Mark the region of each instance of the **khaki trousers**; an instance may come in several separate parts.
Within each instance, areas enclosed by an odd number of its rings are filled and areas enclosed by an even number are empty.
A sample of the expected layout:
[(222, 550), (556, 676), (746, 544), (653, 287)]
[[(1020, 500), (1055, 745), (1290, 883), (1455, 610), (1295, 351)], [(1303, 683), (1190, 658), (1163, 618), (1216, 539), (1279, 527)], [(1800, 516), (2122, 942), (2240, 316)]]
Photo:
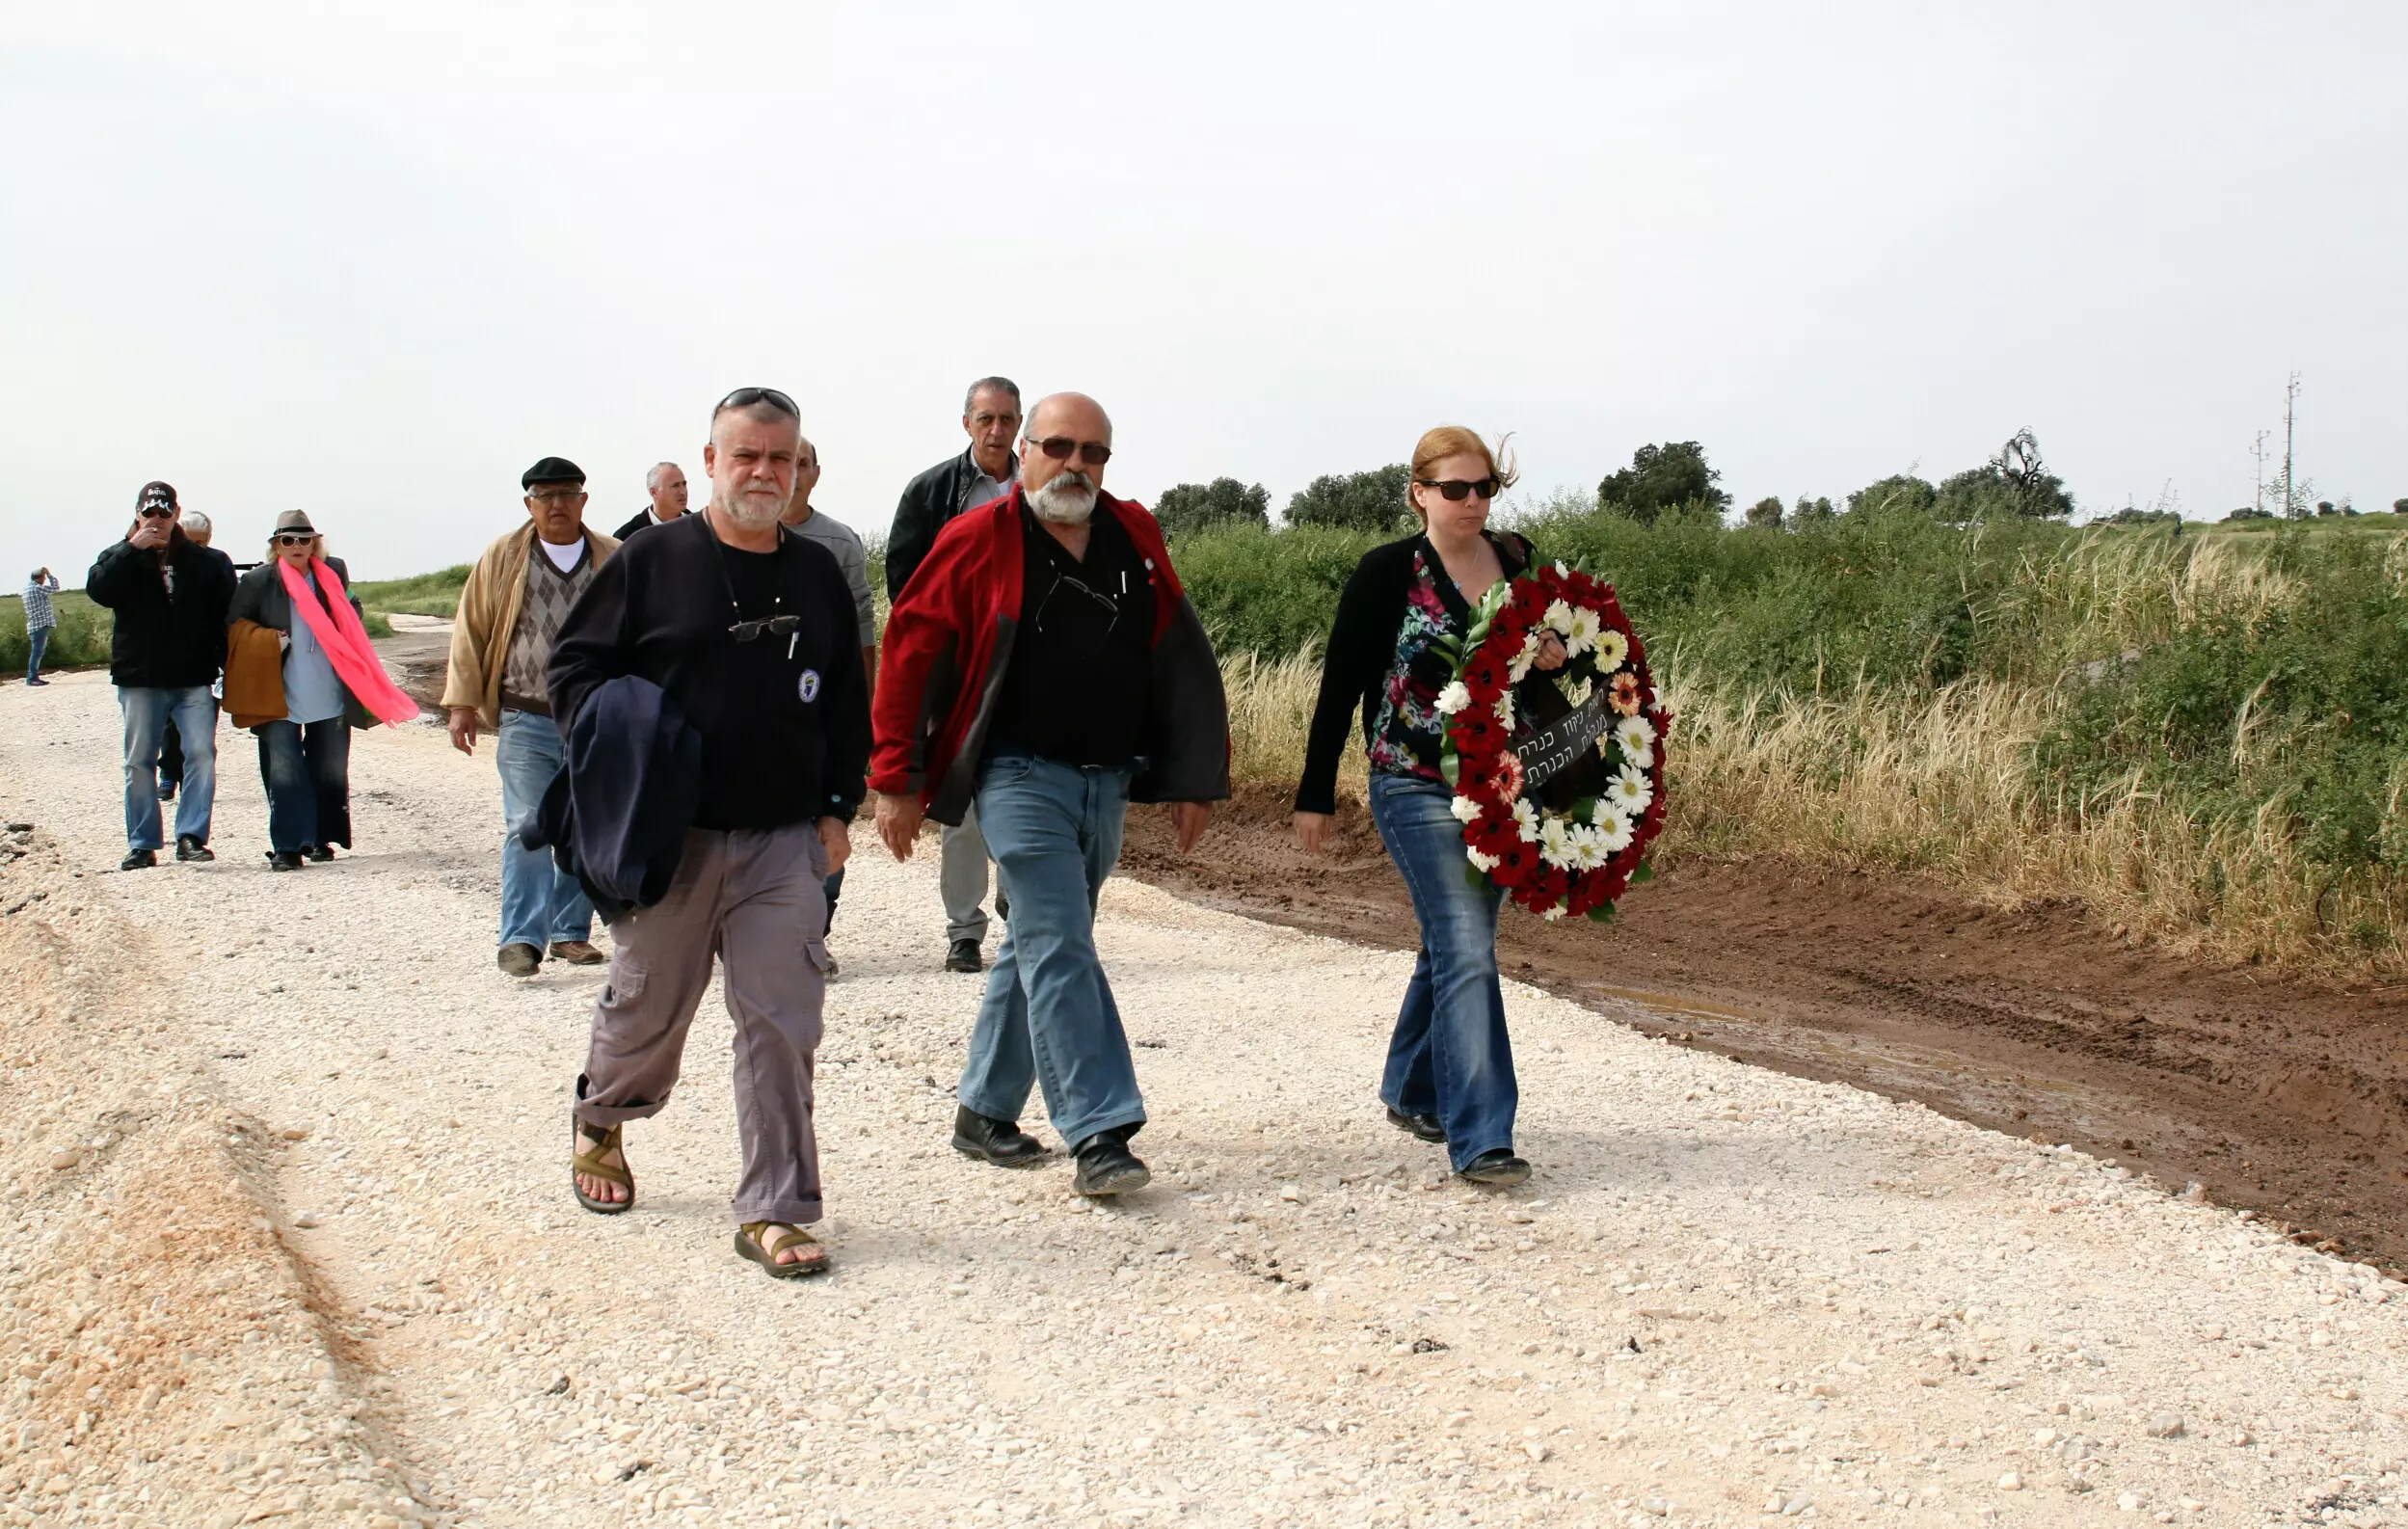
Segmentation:
[(624, 915), (610, 925), (615, 950), (608, 980), (594, 1012), (588, 1061), (578, 1084), (577, 1116), (599, 1127), (654, 1115), (664, 1107), (678, 1080), (687, 1031), (707, 990), (715, 954), (723, 967), (725, 1004), (734, 1022), (734, 1093), (743, 1162), (733, 1208), (737, 1221), (802, 1224), (821, 1220), (823, 1207), (813, 1118), (815, 1056), (822, 1032), (826, 854), (813, 823), (767, 830), (688, 830), (674, 883), (659, 904)]

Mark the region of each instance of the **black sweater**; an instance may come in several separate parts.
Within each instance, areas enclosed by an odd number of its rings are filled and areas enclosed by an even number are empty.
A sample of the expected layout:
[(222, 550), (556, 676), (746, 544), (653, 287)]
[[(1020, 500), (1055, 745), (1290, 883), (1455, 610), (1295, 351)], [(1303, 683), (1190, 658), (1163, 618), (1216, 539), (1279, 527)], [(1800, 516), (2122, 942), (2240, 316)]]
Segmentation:
[[(1335, 780), (1351, 725), (1359, 711), (1365, 740), (1377, 718), (1383, 684), (1395, 658), (1411, 583), (1415, 550), (1426, 550), (1431, 566), (1438, 566), (1438, 553), (1420, 533), (1367, 551), (1343, 589), (1326, 648), (1324, 672), (1309, 735), (1305, 764), (1294, 804), (1295, 811), (1326, 814), (1335, 812)], [(1516, 534), (1488, 534), (1508, 578), (1529, 567), (1534, 557), (1528, 542)], [(1451, 585), (1442, 584), (1441, 595), (1460, 625), (1468, 611)]]
[[(695, 826), (720, 830), (769, 828), (829, 816), (849, 819), (863, 797), (870, 736), (867, 689), (851, 596), (834, 556), (807, 539), (782, 531), (777, 553), (741, 553), (723, 549), (705, 513), (693, 513), (631, 539), (601, 566), (565, 620), (549, 659), (548, 683), (555, 719), (565, 738), (587, 696), (608, 678), (634, 674), (661, 686), (703, 739), (702, 792)], [(786, 635), (767, 631), (740, 645), (727, 630), (733, 622), (774, 614), (801, 616), (799, 629)], [(740, 611), (730, 604), (738, 587), (745, 591)]]
[[(93, 602), (114, 611), (110, 678), (119, 686), (178, 688), (208, 685), (216, 680), (225, 662), (228, 610), (236, 581), (230, 559), (192, 541), (177, 527), (164, 550), (138, 549), (121, 540), (102, 551), (87, 575), (86, 593)], [(164, 574), (171, 567), (175, 575), (172, 597)]]

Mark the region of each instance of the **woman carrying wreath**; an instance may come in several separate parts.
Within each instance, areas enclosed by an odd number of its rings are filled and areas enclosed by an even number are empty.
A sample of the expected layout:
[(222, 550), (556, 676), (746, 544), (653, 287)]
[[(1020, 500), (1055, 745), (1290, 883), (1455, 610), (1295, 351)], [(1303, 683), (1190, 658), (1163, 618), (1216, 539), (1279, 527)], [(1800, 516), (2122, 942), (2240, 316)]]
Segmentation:
[[(1438, 640), (1466, 638), (1473, 605), (1493, 585), (1529, 568), (1535, 555), (1525, 537), (1486, 530), (1496, 493), (1514, 482), (1514, 469), (1471, 430), (1448, 425), (1426, 432), (1413, 452), (1408, 498), (1423, 529), (1366, 553), (1343, 590), (1330, 637), (1293, 820), (1298, 841), (1309, 852), (1323, 853), (1332, 820), (1335, 778), (1350, 726), (1359, 708), (1368, 753), (1373, 820), (1407, 886), (1419, 926), (1420, 949), (1395, 1029), (1380, 1091), (1390, 1122), (1426, 1141), (1446, 1144), (1454, 1171), (1472, 1182), (1509, 1187), (1528, 1179), (1531, 1167), (1512, 1150), (1517, 1091), (1494, 948), (1501, 895), (1491, 883), (1469, 881), (1462, 825), (1451, 810), (1454, 792), (1440, 770), (1445, 720), (1435, 705), (1454, 669)], [(1565, 662), (1565, 649), (1551, 632), (1542, 638), (1534, 667), (1554, 671)]]

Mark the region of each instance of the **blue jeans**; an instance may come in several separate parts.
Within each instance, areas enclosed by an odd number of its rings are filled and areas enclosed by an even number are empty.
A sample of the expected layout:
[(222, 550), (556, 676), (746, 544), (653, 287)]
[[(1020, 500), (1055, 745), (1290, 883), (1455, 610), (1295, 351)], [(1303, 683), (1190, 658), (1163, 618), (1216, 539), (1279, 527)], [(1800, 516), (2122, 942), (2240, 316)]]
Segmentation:
[(347, 765), (350, 726), (341, 715), (305, 725), (278, 719), (255, 728), (268, 796), (271, 847), (280, 852), (338, 845), (351, 847), (352, 838), (348, 810)]
[(1022, 753), (988, 758), (980, 766), (976, 810), (1011, 910), (979, 1009), (957, 1096), (964, 1106), (989, 1118), (1018, 1121), (1033, 1083), (1041, 1084), (1049, 1116), (1064, 1142), (1072, 1147), (1104, 1129), (1140, 1126), (1146, 1117), (1126, 1035), (1093, 941), (1096, 899), (1119, 854), (1131, 777), (1127, 770), (1075, 767)]
[(1435, 1115), (1445, 1128), (1451, 1165), (1458, 1170), (1488, 1150), (1512, 1147), (1518, 1096), (1494, 949), (1501, 895), (1491, 884), (1470, 884), (1461, 825), (1450, 811), (1452, 791), (1441, 783), (1375, 773), (1370, 780), (1371, 811), (1383, 842), (1406, 883), (1420, 928), (1421, 947), (1395, 1029), (1381, 1088), (1383, 1101), (1404, 1113)]
[(47, 646), (54, 629), (50, 627), (38, 627), (28, 629), (29, 656), (26, 679), (30, 682), (39, 678)]
[(530, 849), (519, 843), (515, 829), (537, 812), (547, 789), (565, 762), (565, 745), (552, 718), (525, 711), (503, 711), (495, 749), (505, 824), (501, 872), (500, 945), (526, 944), (543, 952), (551, 944), (587, 941), (591, 936), (592, 905), (575, 878), (559, 870), (549, 849)]
[(174, 688), (120, 686), (118, 690), (124, 726), (124, 818), (129, 848), (156, 850), (163, 847), (157, 772), (163, 730), (172, 717), (183, 741), (184, 756), (175, 810), (176, 836), (207, 844), (215, 788), (215, 737), (218, 708), (209, 685)]

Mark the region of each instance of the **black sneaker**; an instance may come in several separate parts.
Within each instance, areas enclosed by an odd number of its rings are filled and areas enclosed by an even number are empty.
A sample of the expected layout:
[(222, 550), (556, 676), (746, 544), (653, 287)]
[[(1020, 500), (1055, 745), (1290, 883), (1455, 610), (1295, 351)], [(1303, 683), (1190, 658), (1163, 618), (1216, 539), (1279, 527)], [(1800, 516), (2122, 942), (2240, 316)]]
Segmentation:
[(120, 863), (120, 871), (125, 872), (155, 867), (157, 863), (156, 851), (145, 848), (130, 849)]
[(1447, 1139), (1443, 1126), (1434, 1115), (1421, 1114), (1409, 1114), (1388, 1106), (1385, 1112), (1388, 1122), (1426, 1142), (1443, 1145)]
[(497, 967), (506, 975), (516, 978), (524, 978), (534, 976), (540, 968), (543, 952), (535, 945), (524, 943), (513, 943), (502, 946), (497, 952)]
[(177, 786), (174, 783), (160, 784), (156, 789), (156, 796), (158, 801), (162, 803), (171, 803), (175, 800)]
[(296, 872), (304, 868), (304, 858), (299, 850), (273, 850), (269, 852), (270, 870), (277, 872)]
[(979, 941), (964, 938), (951, 941), (944, 966), (946, 971), (960, 973), (977, 973), (984, 969)]
[(205, 863), (215, 861), (214, 853), (194, 835), (180, 835), (177, 840), (175, 857), (180, 862)]
[(1074, 1193), (1090, 1196), (1111, 1195), (1142, 1189), (1150, 1182), (1150, 1170), (1129, 1148), (1121, 1128), (1092, 1135), (1074, 1149), (1077, 1166), (1073, 1186)]
[(1049, 1149), (1035, 1139), (1019, 1130), (1015, 1122), (992, 1119), (962, 1106), (958, 1108), (951, 1144), (955, 1150), (1000, 1167), (1022, 1167), (1040, 1162), (1050, 1155)]
[(1470, 1182), (1498, 1187), (1511, 1187), (1527, 1181), (1532, 1171), (1530, 1165), (1508, 1148), (1497, 1148), (1482, 1154), (1458, 1172), (1458, 1176)]

